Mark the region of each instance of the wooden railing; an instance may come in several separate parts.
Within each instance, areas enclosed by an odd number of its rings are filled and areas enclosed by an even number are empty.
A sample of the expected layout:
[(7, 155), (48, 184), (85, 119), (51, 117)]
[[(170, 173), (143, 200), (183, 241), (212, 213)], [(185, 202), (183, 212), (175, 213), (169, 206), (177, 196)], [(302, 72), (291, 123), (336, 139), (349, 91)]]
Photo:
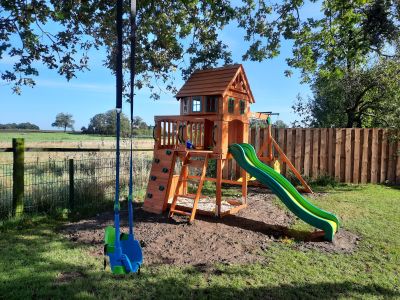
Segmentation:
[(164, 117), (155, 117), (155, 126), (153, 134), (156, 144), (156, 148), (160, 149), (165, 148), (172, 148), (190, 141), (198, 149), (206, 149), (209, 145), (209, 139), (212, 129), (207, 124), (212, 122), (204, 118), (189, 117), (181, 116), (168, 116)]

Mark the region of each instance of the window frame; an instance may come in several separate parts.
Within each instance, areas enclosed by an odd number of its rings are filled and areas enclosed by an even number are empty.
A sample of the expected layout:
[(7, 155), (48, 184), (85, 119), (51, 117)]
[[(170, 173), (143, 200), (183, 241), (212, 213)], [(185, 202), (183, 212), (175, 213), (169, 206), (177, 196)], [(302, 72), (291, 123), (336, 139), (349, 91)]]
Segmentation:
[(228, 113), (233, 114), (235, 113), (235, 98), (233, 97), (229, 97), (228, 100)]
[(182, 100), (182, 113), (184, 114), (188, 114), (189, 112), (189, 104), (190, 100), (189, 97), (183, 97)]
[[(205, 112), (208, 113), (217, 113), (218, 111), (218, 96), (206, 96), (205, 99)], [(209, 109), (211, 106), (213, 110), (209, 110)], [(208, 105), (212, 102), (213, 105)]]
[[(202, 96), (193, 96), (191, 99), (191, 112), (194, 113), (201, 113), (202, 111)], [(196, 104), (196, 108), (197, 106), (199, 110), (194, 110), (194, 105), (196, 100), (196, 103), (198, 100), (198, 107)]]
[(244, 115), (246, 112), (246, 103), (244, 99), (241, 99), (240, 102), (239, 106), (240, 114), (240, 115)]

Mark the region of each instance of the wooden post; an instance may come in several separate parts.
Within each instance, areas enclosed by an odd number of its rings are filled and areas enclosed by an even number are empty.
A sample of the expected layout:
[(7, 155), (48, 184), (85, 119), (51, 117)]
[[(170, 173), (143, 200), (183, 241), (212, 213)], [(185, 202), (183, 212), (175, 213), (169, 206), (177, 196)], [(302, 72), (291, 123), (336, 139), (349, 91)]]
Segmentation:
[(268, 123), (268, 139), (267, 137), (268, 145), (268, 158), (271, 162), (273, 159), (273, 151), (272, 136), (271, 127), (272, 127), (270, 123)]
[(74, 159), (69, 159), (69, 206), (72, 211), (74, 208)]
[(217, 165), (217, 169), (216, 186), (216, 204), (215, 215), (217, 216), (221, 216), (221, 212), (222, 192), (222, 178), (223, 160), (221, 159), (217, 159), (216, 161)]
[(15, 138), (12, 140), (13, 154), (13, 216), (19, 217), (23, 214), (24, 208), (24, 153), (25, 149), (24, 144), (24, 139), (20, 138)]
[(247, 178), (247, 174), (245, 170), (241, 169), (242, 185), (242, 204), (247, 204), (247, 185), (248, 187)]

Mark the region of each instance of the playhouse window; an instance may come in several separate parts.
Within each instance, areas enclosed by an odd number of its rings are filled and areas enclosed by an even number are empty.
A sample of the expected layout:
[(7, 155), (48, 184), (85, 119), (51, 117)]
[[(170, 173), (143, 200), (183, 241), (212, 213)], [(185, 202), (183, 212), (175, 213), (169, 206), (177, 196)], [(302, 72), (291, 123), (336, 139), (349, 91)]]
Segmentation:
[(234, 98), (229, 98), (228, 103), (228, 112), (230, 113), (234, 113)]
[(184, 114), (188, 113), (189, 112), (188, 109), (189, 111), (189, 106), (188, 104), (189, 102), (187, 97), (186, 97), (182, 99), (182, 109)]
[(245, 101), (244, 100), (240, 100), (240, 113), (241, 115), (245, 114), (245, 107), (246, 109), (245, 105)]
[(201, 112), (201, 97), (199, 96), (197, 96), (192, 98), (192, 112)]
[(208, 96), (206, 99), (206, 112), (217, 112), (217, 110), (218, 98), (215, 96)]

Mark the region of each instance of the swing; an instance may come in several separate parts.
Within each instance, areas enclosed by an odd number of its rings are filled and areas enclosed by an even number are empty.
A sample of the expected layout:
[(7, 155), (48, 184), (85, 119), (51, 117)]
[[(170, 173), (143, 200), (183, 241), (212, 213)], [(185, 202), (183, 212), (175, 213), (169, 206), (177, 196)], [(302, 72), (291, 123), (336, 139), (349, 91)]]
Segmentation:
[[(114, 212), (114, 227), (108, 225), (105, 230), (104, 244), (104, 253), (108, 256), (111, 269), (114, 274), (119, 274), (138, 273), (143, 260), (142, 251), (139, 241), (134, 239), (133, 226), (133, 207), (132, 203), (133, 185), (133, 109), (134, 88), (135, 66), (136, 23), (136, 0), (131, 0), (131, 16), (130, 20), (131, 30), (131, 66), (130, 83), (131, 87), (130, 92), (130, 116), (131, 120), (130, 143), (130, 161), (129, 184), (128, 209), (129, 229), (129, 233), (120, 233), (120, 218), (119, 214), (120, 210), (119, 197), (120, 165), (120, 121), (122, 110), (122, 42), (122, 20), (123, 0), (117, 0), (117, 14), (116, 18), (117, 28), (117, 36), (118, 40), (117, 47), (116, 84), (117, 91), (116, 100), (117, 123), (116, 138), (116, 178)], [(106, 259), (103, 266), (106, 267)]]

